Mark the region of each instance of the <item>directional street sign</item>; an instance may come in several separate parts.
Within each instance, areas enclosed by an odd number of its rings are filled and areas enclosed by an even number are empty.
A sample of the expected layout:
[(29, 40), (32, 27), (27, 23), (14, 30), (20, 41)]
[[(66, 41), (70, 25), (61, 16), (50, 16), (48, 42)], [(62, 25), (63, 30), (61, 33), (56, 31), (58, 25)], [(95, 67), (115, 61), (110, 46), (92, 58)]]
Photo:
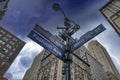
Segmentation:
[(67, 18), (66, 17), (62, 9), (61, 9), (59, 4), (58, 3), (54, 3), (53, 7), (56, 11), (60, 10), (63, 14), (65, 18), (64, 22), (64, 26), (66, 27), (57, 27), (57, 29), (62, 29), (62, 33), (61, 31), (58, 36), (62, 38), (65, 44), (64, 44), (55, 36), (40, 26), (39, 25), (35, 25), (35, 26), (32, 31), (28, 34), (29, 39), (30, 38), (37, 43), (49, 51), (64, 62), (65, 64), (65, 69), (64, 67), (65, 75), (65, 80), (71, 80), (71, 70), (70, 66), (72, 62), (72, 58), (71, 54), (72, 54), (88, 66), (90, 65), (87, 63), (82, 59), (73, 53), (73, 52), (84, 44), (88, 41), (96, 36), (105, 30), (105, 27), (101, 24), (94, 29), (90, 31), (87, 32), (87, 33), (80, 37), (80, 38), (77, 42), (72, 36), (75, 32), (79, 30), (80, 26), (73, 21)]
[(71, 51), (73, 51), (77, 49), (83, 45), (85, 43), (96, 36), (102, 32), (106, 29), (101, 23), (100, 25), (96, 27), (96, 28), (91, 31), (89, 31), (81, 37), (80, 38), (78, 41), (71, 46)]
[(66, 33), (61, 33), (60, 31), (59, 35), (65, 42), (68, 38), (69, 40), (69, 44), (73, 44), (75, 41), (75, 39), (70, 36)]
[(35, 42), (39, 44), (43, 47), (48, 50), (52, 53), (57, 57), (63, 60), (64, 60), (65, 57), (64, 52), (53, 44), (43, 36), (37, 33), (37, 32), (33, 30), (29, 33), (28, 37), (35, 41)]
[(32, 29), (34, 30), (39, 33), (39, 34), (43, 36), (50, 41), (52, 42), (50, 43), (52, 43), (58, 47), (59, 48), (63, 50), (65, 49), (65, 47), (60, 41), (60, 40), (49, 32), (44, 29), (38, 25), (37, 25)]

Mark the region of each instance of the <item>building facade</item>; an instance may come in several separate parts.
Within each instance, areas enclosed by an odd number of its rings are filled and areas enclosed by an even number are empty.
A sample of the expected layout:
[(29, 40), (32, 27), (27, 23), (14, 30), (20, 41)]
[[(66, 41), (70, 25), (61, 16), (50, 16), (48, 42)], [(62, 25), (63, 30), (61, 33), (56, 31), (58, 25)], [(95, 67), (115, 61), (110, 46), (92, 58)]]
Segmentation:
[[(64, 63), (60, 60), (57, 58), (52, 54), (49, 51), (45, 50), (37, 56), (34, 61), (31, 67), (26, 73), (23, 79), (24, 80), (64, 80), (64, 75), (61, 74), (64, 74), (63, 67)], [(90, 72), (90, 67), (85, 64), (79, 60), (75, 57), (73, 55), (73, 63), (71, 65), (71, 76), (72, 80), (82, 80), (80, 79), (87, 80), (93, 80)]]
[(87, 54), (87, 56), (90, 66), (91, 71), (93, 78), (93, 80), (106, 80), (106, 75), (104, 70), (102, 64), (101, 64), (93, 57), (89, 54)]
[(6, 12), (9, 0), (0, 0), (0, 20), (1, 20), (5, 13)]
[(90, 53), (86, 47), (83, 46), (77, 50), (75, 51), (77, 51), (76, 54), (77, 55), (81, 57), (84, 61), (88, 62), (90, 66), (91, 72), (93, 79), (94, 80), (106, 80), (106, 76), (104, 75), (106, 75), (102, 65), (93, 57), (90, 55)]
[[(92, 56), (100, 62), (103, 66), (104, 70), (106, 73), (107, 80), (119, 80), (120, 75), (115, 66), (108, 53), (104, 47), (97, 41), (95, 40), (96, 41), (92, 41), (88, 44), (88, 48)], [(112, 76), (113, 79), (111, 79)]]
[(0, 75), (3, 76), (10, 66), (17, 56), (25, 44), (25, 42), (21, 40), (6, 30), (0, 26)]
[[(49, 51), (45, 50), (41, 52), (38, 56), (36, 56), (36, 58), (34, 59), (33, 63), (30, 69), (28, 69), (24, 77), (23, 80), (64, 80), (64, 63), (60, 60), (54, 56), (54, 55), (49, 52)], [(103, 71), (103, 68), (102, 65), (94, 59), (93, 59), (93, 57), (90, 57), (90, 55), (88, 55), (89, 54), (89, 51), (84, 46), (81, 47), (74, 52), (75, 55), (77, 55), (79, 58), (76, 57), (76, 56), (72, 55), (72, 60), (73, 60), (72, 64), (71, 64), (71, 78), (72, 78), (72, 80), (105, 80), (105, 77), (104, 77), (104, 71)], [(91, 64), (92, 63), (92, 66), (88, 66), (88, 64)], [(81, 61), (81, 59), (84, 60), (86, 63), (83, 62), (83, 61)], [(98, 71), (95, 71), (96, 70), (98, 69)], [(94, 71), (91, 71), (91, 70), (94, 70)], [(101, 74), (98, 74), (98, 73), (101, 73)], [(97, 67), (94, 66), (96, 65)], [(79, 58), (81, 58), (80, 60)], [(96, 62), (94, 62), (95, 60)], [(93, 76), (93, 75), (95, 75)], [(93, 78), (93, 77), (95, 77)], [(89, 58), (88, 57), (89, 57)], [(95, 64), (94, 63), (95, 63)], [(94, 65), (93, 64), (94, 64)], [(98, 68), (99, 68), (99, 69)], [(92, 72), (92, 73), (91, 72)], [(99, 78), (98, 77), (99, 77)], [(97, 78), (98, 78), (98, 79)]]
[(111, 0), (99, 10), (101, 11), (101, 12), (108, 21), (109, 23), (110, 21), (110, 23), (120, 37), (120, 0)]

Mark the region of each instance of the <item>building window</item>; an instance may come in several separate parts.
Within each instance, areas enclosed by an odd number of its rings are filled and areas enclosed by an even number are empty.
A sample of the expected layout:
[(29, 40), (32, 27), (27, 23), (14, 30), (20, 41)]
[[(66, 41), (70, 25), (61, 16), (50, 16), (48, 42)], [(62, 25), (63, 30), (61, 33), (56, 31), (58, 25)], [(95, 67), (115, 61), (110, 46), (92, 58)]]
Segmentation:
[(12, 38), (14, 39), (12, 40), (17, 42), (18, 40), (16, 38)]
[(99, 44), (96, 44), (96, 46), (99, 46)]
[(5, 46), (10, 49), (12, 48), (12, 46), (8, 44)]
[(19, 40), (15, 39), (16, 42)]
[(16, 47), (19, 47), (19, 45), (16, 45)]
[(93, 51), (93, 48), (92, 49)]
[(17, 50), (15, 49), (14, 47), (13, 51)]
[(4, 54), (0, 53), (0, 57), (4, 57)]
[(11, 56), (13, 53), (10, 53)]
[(9, 59), (9, 57), (6, 58)]
[(10, 44), (13, 45), (15, 44), (14, 41), (10, 41)]
[(1, 33), (5, 34), (7, 32), (4, 31)]
[(18, 43), (21, 44), (21, 42)]
[(80, 49), (81, 52), (84, 52), (82, 51), (84, 50)]
[(0, 32), (3, 32), (3, 30), (0, 30)]
[(7, 33), (5, 31), (1, 30), (0, 31), (3, 35), (4, 34)]
[(5, 63), (6, 62), (2, 62), (1, 65), (4, 65)]
[(0, 44), (1, 43), (4, 41), (0, 40)]
[(11, 35), (9, 34), (5, 35), (9, 38), (11, 38)]
[(8, 41), (8, 38), (7, 37), (3, 37), (3, 40)]
[(8, 49), (4, 48), (1, 50), (6, 53), (8, 52)]
[(0, 42), (3, 46), (5, 43), (5, 42), (1, 40), (0, 41)]
[(45, 77), (42, 79), (47, 80), (48, 80), (48, 77)]

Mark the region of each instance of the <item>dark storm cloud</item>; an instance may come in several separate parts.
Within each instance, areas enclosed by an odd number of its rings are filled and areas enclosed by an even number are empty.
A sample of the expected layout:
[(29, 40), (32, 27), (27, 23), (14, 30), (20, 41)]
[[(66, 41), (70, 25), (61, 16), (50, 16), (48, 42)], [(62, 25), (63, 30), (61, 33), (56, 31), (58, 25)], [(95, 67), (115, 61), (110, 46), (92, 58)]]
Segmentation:
[[(13, 33), (22, 37), (25, 37), (29, 32), (35, 24), (40, 23), (38, 24), (43, 25), (43, 27), (51, 29), (51, 28), (53, 29), (57, 26), (53, 26), (58, 22), (60, 22), (60, 18), (62, 14), (56, 12), (52, 10), (52, 5), (54, 0), (35, 0), (37, 1), (31, 0), (11, 0), (9, 3), (8, 10), (5, 17), (4, 18), (2, 22), (1, 22), (3, 26), (4, 26)], [(98, 4), (98, 3), (100, 4), (96, 6), (98, 6), (102, 5), (105, 1), (101, 0), (102, 1), (96, 0), (92, 0), (94, 1), (89, 0), (83, 1), (85, 0), (70, 0), (72, 1), (67, 0), (63, 1), (59, 0), (57, 0), (58, 4), (59, 2), (62, 8), (71, 20), (73, 17), (79, 17), (75, 19), (73, 19), (79, 22), (84, 23), (84, 20), (88, 20), (88, 22), (91, 18), (92, 17), (87, 18), (88, 14), (92, 12), (92, 11), (94, 12), (92, 8), (98, 8), (96, 7), (95, 7), (91, 4)], [(55, 23), (51, 21), (53, 17), (56, 17), (57, 22), (56, 20)], [(77, 16), (79, 15), (84, 16), (83, 18)], [(63, 21), (62, 19), (61, 22)], [(55, 29), (54, 31), (56, 31)], [(85, 13), (86, 12), (88, 13)], [(93, 17), (92, 18), (93, 20)]]
[[(92, 26), (90, 26), (92, 22), (93, 25), (95, 22), (99, 22), (101, 17), (99, 14), (100, 14), (99, 11), (99, 10), (101, 7), (102, 6), (106, 3), (104, 2), (108, 2), (105, 0), (94, 0), (90, 1), (92, 0), (88, 0), (82, 1), (84, 0), (77, 0), (81, 2), (77, 3), (78, 4), (80, 5), (78, 5), (74, 4), (74, 2), (74, 0), (72, 4), (72, 1), (70, 7), (69, 5), (70, 9), (66, 10), (70, 13), (67, 14), (70, 15), (72, 18), (73, 16), (73, 19), (81, 25), (81, 30), (84, 29), (88, 29), (88, 31), (91, 27), (92, 29)], [(76, 3), (76, 0), (75, 2)]]
[(58, 0), (58, 1), (61, 5), (62, 9), (66, 12), (64, 13), (69, 13), (67, 15), (73, 16), (77, 16), (72, 14), (77, 14), (82, 15), (80, 14), (85, 14), (86, 12), (89, 13), (89, 12), (94, 10), (97, 9), (97, 10), (107, 2), (106, 0), (74, 0), (68, 1), (70, 0), (63, 0), (65, 1)]
[[(10, 0), (8, 8), (8, 10), (6, 13), (6, 14), (1, 22), (1, 26), (2, 25), (11, 32), (18, 36), (22, 37), (22, 39), (27, 36), (27, 35), (31, 30), (34, 25), (37, 24), (41, 25), (44, 28), (52, 33), (52, 34), (57, 33), (57, 31), (56, 27), (59, 26), (63, 26), (64, 20), (64, 18), (60, 11), (56, 12), (52, 10), (52, 5), (54, 0)], [(107, 29), (106, 31), (98, 36), (99, 40), (103, 45), (107, 45), (107, 49), (109, 46), (109, 50), (110, 54), (111, 54), (119, 56), (118, 51), (119, 53), (119, 40), (116, 34), (110, 27), (111, 27), (104, 18), (99, 11), (99, 9), (109, 0), (55, 0), (55, 1), (60, 3), (61, 7), (66, 14), (68, 18), (69, 18), (73, 20), (77, 23), (80, 24), (81, 28), (76, 37), (80, 37), (81, 32), (85, 33), (86, 32), (94, 28), (101, 23), (104, 24)], [(34, 58), (38, 53), (37, 51), (33, 51), (37, 49), (35, 47), (35, 49), (31, 51), (32, 50), (34, 45), (30, 46), (30, 44), (29, 43), (27, 47), (20, 55), (19, 61), (18, 59), (17, 61), (18, 65), (17, 67), (21, 69), (19, 70), (23, 70), (31, 66), (32, 61)], [(24, 40), (28, 43), (30, 41), (28, 40)], [(118, 56), (117, 58), (119, 59)], [(119, 66), (118, 64), (117, 66)], [(115, 59), (114, 60), (115, 62)]]
[[(109, 0), (84, 0), (86, 1), (80, 0), (76, 0), (68, 2), (68, 0), (65, 0), (66, 2), (64, 6), (68, 6), (67, 7), (62, 9), (68, 14), (68, 16), (74, 20), (79, 24), (80, 24), (81, 28), (80, 31), (84, 32), (83, 33), (87, 32), (87, 31), (92, 29), (96, 27), (97, 25), (102, 24), (108, 29), (102, 33), (98, 36), (99, 40), (102, 44), (108, 51), (111, 56), (115, 55), (116, 56), (114, 57), (119, 59), (120, 53), (119, 55), (120, 44), (119, 46), (120, 42), (120, 39), (115, 32), (111, 25), (110, 25), (99, 11), (99, 9)], [(119, 69), (120, 64), (119, 66), (118, 64), (119, 63), (114, 63), (117, 64), (117, 68)], [(115, 58), (114, 61), (115, 62)], [(106, 44), (103, 44), (104, 43)]]
[[(83, 1), (85, 0), (76, 0), (78, 1), (74, 0), (70, 0), (72, 1), (67, 0), (63, 1), (58, 0), (55, 2), (58, 2), (61, 6), (63, 10), (67, 16), (68, 18), (73, 20), (77, 23), (80, 24), (81, 28), (81, 30), (88, 31), (88, 30), (93, 28), (97, 26), (92, 26), (91, 23), (94, 25), (96, 21), (97, 22), (99, 22), (101, 18), (101, 16), (97, 14), (101, 14), (99, 12), (100, 7), (106, 3), (104, 2), (108, 2), (105, 0), (92, 0), (94, 1), (89, 0), (85, 1), (87, 0)], [(55, 12), (53, 16), (52, 14), (50, 19), (49, 17), (49, 20), (46, 24), (42, 25), (46, 27), (44, 28), (51, 30), (52, 33), (54, 33), (53, 31), (55, 31), (55, 33), (57, 32), (55, 28), (58, 26), (63, 26), (64, 17), (63, 16), (60, 12), (56, 12), (56, 14)], [(94, 19), (95, 22), (93, 22)]]
[[(46, 1), (36, 0), (35, 2), (34, 0), (10, 0), (9, 5), (8, 5), (8, 11), (6, 12), (6, 15), (2, 21), (2, 22), (1, 22), (3, 26), (5, 26), (10, 31), (13, 33), (17, 35), (24, 36), (26, 33), (28, 33), (28, 30), (30, 30), (31, 29), (31, 27), (33, 27), (33, 26), (28, 26), (29, 23), (37, 24), (36, 23), (34, 23), (36, 21), (37, 22), (37, 20), (41, 21), (42, 23), (45, 23), (49, 18), (50, 14), (49, 14), (49, 10), (50, 8), (49, 8), (49, 4), (48, 3), (50, 3), (50, 0), (45, 0)], [(32, 21), (34, 22), (30, 22), (32, 18), (33, 19)], [(33, 21), (34, 19), (35, 21)], [(48, 12), (47, 11), (48, 11)], [(35, 19), (36, 19), (36, 20)]]

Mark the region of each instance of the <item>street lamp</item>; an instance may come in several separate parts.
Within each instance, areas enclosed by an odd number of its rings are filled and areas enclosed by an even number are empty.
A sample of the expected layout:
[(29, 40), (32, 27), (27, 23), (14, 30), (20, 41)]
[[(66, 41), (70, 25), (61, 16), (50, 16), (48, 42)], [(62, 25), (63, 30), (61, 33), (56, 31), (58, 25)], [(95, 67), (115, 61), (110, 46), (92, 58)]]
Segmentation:
[(71, 52), (72, 54), (70, 47), (71, 41), (70, 43), (71, 39), (74, 40), (71, 36), (73, 34), (80, 29), (80, 26), (71, 20), (67, 18), (64, 12), (61, 8), (59, 4), (58, 3), (54, 3), (53, 5), (53, 9), (56, 11), (61, 11), (64, 16), (64, 26), (66, 27), (57, 27), (57, 29), (62, 29), (62, 31), (59, 35), (65, 42), (66, 43), (65, 46), (66, 44), (65, 57), (66, 57), (64, 62), (65, 64), (64, 65), (64, 69), (62, 70), (66, 72), (64, 73), (65, 75), (65, 80), (71, 80), (71, 75), (70, 64), (72, 63), (72, 59)]

